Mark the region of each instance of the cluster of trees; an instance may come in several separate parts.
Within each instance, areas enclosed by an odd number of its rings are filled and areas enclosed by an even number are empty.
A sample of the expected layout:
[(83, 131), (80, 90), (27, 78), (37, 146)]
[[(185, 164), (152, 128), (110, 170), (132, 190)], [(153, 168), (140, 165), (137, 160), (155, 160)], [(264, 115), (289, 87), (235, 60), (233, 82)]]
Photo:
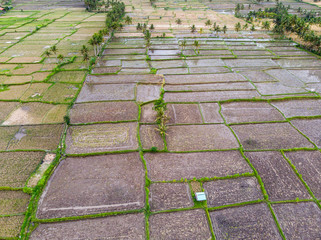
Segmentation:
[(65, 57), (61, 54), (59, 54), (57, 55), (58, 50), (56, 46), (57, 45), (54, 45), (52, 46), (44, 52), (44, 54), (46, 57), (50, 57), (53, 53), (55, 55), (57, 59), (59, 64), (63, 62), (64, 58)]
[[(240, 22), (239, 22), (235, 24), (234, 29), (237, 33), (238, 32), (241, 30), (247, 30), (249, 27), (250, 26), (246, 23), (242, 26)], [(250, 28), (251, 31), (255, 31), (256, 30), (254, 25), (253, 24)], [(270, 23), (268, 22), (267, 22), (268, 24)]]
[[(146, 23), (137, 23), (136, 29), (139, 30), (140, 30), (144, 33), (146, 32), (148, 27)], [(150, 29), (151, 31), (155, 29), (154, 25), (152, 23), (149, 27), (149, 31)]]
[(86, 7), (87, 11), (101, 11), (102, 9), (102, 7), (104, 7), (104, 11), (105, 11), (109, 8), (111, 3), (110, 2), (109, 0), (105, 1), (106, 0), (84, 0)]
[(303, 17), (299, 17), (296, 15), (292, 15), (288, 13), (288, 7), (279, 2), (278, 1), (276, 7), (270, 8), (266, 8), (263, 12), (260, 8), (258, 11), (250, 11), (247, 17), (247, 21), (253, 17), (264, 18), (269, 18), (273, 19), (274, 26), (273, 30), (275, 33), (284, 34), (287, 32), (295, 33), (298, 36), (307, 44), (307, 49), (316, 51), (316, 53), (321, 54), (321, 36), (317, 35), (315, 31), (311, 30), (310, 25), (312, 23), (321, 23), (321, 17), (316, 18), (312, 11)]
[[(112, 2), (108, 2), (109, 6), (111, 6), (111, 8), (108, 12), (106, 16), (106, 22), (105, 20), (106, 25), (105, 28), (94, 34), (88, 42), (89, 44), (93, 46), (95, 56), (98, 56), (101, 51), (105, 41), (105, 36), (110, 37), (116, 29), (117, 30), (122, 29), (123, 27), (121, 20), (125, 13), (125, 4), (121, 2), (113, 1)], [(84, 45), (83, 44), (81, 51), (81, 52), (83, 56), (83, 61), (88, 61), (89, 59), (89, 54), (88, 47)], [(131, 17), (130, 20), (131, 22)]]

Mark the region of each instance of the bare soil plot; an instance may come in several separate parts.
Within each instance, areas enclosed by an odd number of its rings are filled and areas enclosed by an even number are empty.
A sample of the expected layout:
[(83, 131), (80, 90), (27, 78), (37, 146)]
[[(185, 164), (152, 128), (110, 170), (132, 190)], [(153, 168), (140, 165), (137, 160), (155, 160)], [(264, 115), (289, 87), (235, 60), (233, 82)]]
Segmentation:
[(303, 203), (287, 204), (279, 204), (271, 205), (275, 213), (281, 228), (284, 234), (287, 239), (303, 239), (307, 237), (311, 239), (318, 239), (320, 236), (321, 212), (315, 203), (311, 202), (301, 202)]
[(136, 120), (138, 117), (138, 109), (137, 105), (133, 102), (96, 102), (94, 103), (89, 103), (75, 104), (69, 113), (70, 117), (71, 123), (80, 123), (101, 122), (127, 121)]
[(253, 165), (257, 170), (263, 181), (264, 186), (269, 196), (269, 200), (274, 201), (289, 200), (293, 200), (297, 198), (302, 199), (310, 199), (311, 197), (307, 191), (302, 183), (296, 175), (293, 170), (283, 157), (279, 152), (249, 152), (245, 154), (249, 159)]
[(30, 197), (31, 196), (21, 191), (0, 191), (0, 215), (4, 215), (15, 214), (24, 213), (27, 209), (28, 204)]
[(70, 103), (75, 97), (79, 90), (80, 86), (75, 84), (69, 84), (59, 83), (55, 83), (46, 91), (42, 99), (44, 101), (58, 103)]
[(25, 125), (30, 124), (53, 123), (61, 123), (64, 121), (63, 119), (66, 114), (68, 105), (55, 105), (40, 103), (23, 103), (11, 113), (2, 124), (5, 125)]
[(255, 177), (245, 177), (247, 178), (242, 178), (221, 180), (206, 182), (202, 185), (207, 193), (208, 198), (207, 203), (209, 207), (213, 207), (238, 203), (256, 200), (263, 198), (260, 187)]
[(189, 72), (188, 68), (171, 68), (167, 69), (161, 69), (157, 71), (157, 74), (165, 74), (163, 75), (170, 74), (188, 74)]
[(291, 121), (291, 123), (316, 144), (320, 149), (321, 145), (321, 119), (319, 118), (317, 119), (296, 119)]
[(237, 102), (233, 103), (226, 103), (222, 104), (222, 109), (221, 111), (224, 118), (226, 119), (227, 123), (231, 123), (252, 122), (276, 121), (281, 121), (285, 120), (281, 113), (277, 109), (273, 108), (270, 104), (263, 102)]
[(294, 128), (288, 123), (265, 123), (261, 124), (234, 125), (230, 127), (235, 131), (237, 136), (240, 140), (244, 148), (249, 150), (260, 149), (287, 149), (304, 147), (309, 148), (313, 148), (313, 144), (311, 143), (302, 135)]
[(170, 209), (174, 209), (188, 207), (192, 207), (194, 204), (191, 198), (191, 194), (190, 189), (187, 183), (155, 183), (150, 186), (149, 191), (150, 195), (149, 196), (149, 202), (151, 207), (151, 211), (157, 211)]
[(219, 112), (220, 108), (220, 106), (216, 103), (201, 103), (200, 105), (200, 109), (202, 113), (203, 118), (205, 123), (223, 123), (223, 119)]
[(56, 223), (41, 224), (31, 235), (30, 239), (35, 240), (39, 239), (40, 240), (45, 236), (49, 239), (55, 240), (75, 238), (98, 239), (108, 238), (113, 239), (121, 238), (126, 239), (134, 239), (141, 240), (145, 239), (145, 225), (144, 216), (141, 212), (140, 214), (131, 214), (115, 216), (111, 216), (103, 218), (90, 219), (78, 221), (71, 221)]
[[(4, 152), (0, 154), (0, 186), (15, 187), (24, 187), (25, 184), (32, 172), (35, 171), (38, 165), (44, 157), (44, 153), (38, 152)], [(0, 208), (6, 211), (8, 211), (4, 208)]]
[(232, 99), (251, 99), (260, 98), (260, 96), (257, 91), (253, 90), (252, 91), (248, 90), (244, 90), (246, 91), (224, 91), (202, 92), (166, 92), (164, 98), (166, 102), (203, 102), (218, 101), (222, 101)]
[(187, 75), (169, 75), (165, 76), (166, 85), (167, 84), (183, 84), (202, 83), (208, 83), (227, 82), (231, 82), (246, 81), (246, 79), (241, 75), (237, 73), (224, 73), (219, 74), (207, 74)]
[(111, 151), (128, 150), (134, 150), (138, 148), (137, 135), (137, 123), (119, 123), (115, 124), (98, 124), (78, 126), (72, 126), (68, 128), (66, 139), (67, 153), (78, 154), (82, 153), (99, 152)]
[(138, 153), (128, 153), (130, 154), (107, 155), (95, 156), (80, 158), (68, 158), (60, 163), (59, 167), (52, 176), (48, 185), (41, 198), (37, 214), (38, 218), (52, 218), (83, 215), (96, 213), (135, 209), (139, 209), (144, 206), (145, 196), (144, 185), (145, 181), (143, 165)]
[(140, 138), (142, 145), (143, 149), (149, 149), (153, 147), (157, 147), (158, 150), (160, 150), (164, 149), (164, 143), (163, 139), (159, 133), (157, 125), (140, 125)]
[(21, 85), (29, 88), (25, 88), (22, 96), (20, 99), (24, 101), (38, 101), (42, 99), (44, 95), (47, 90), (52, 84), (48, 83), (34, 83), (36, 84), (25, 85)]
[[(167, 104), (167, 109), (166, 114), (169, 119), (168, 120), (168, 124), (183, 124), (202, 123), (202, 116), (201, 116), (199, 108), (197, 104)], [(141, 122), (151, 123), (155, 123), (156, 119), (156, 112), (157, 111), (153, 110), (154, 104), (150, 103), (152, 104), (147, 104), (142, 106)]]
[(207, 221), (205, 213), (203, 210), (197, 209), (199, 210), (195, 210), (179, 212), (165, 213), (152, 215), (149, 219), (150, 231), (150, 237), (153, 239), (158, 239), (162, 240), (169, 239), (167, 240), (182, 239), (193, 239), (197, 240), (210, 239), (211, 235)]
[(210, 212), (210, 214), (212, 221), (214, 232), (216, 234), (216, 238), (223, 239), (227, 236), (232, 239), (244, 239), (248, 238), (253, 239), (263, 239), (267, 240), (274, 239), (282, 239), (279, 233), (276, 225), (273, 220), (272, 216), (267, 206), (263, 202), (262, 204), (250, 205), (241, 207), (231, 208)]
[(303, 179), (308, 185), (314, 194), (318, 199), (321, 199), (321, 175), (319, 174), (321, 170), (320, 160), (321, 158), (321, 153), (318, 151), (299, 151), (295, 152), (286, 152), (285, 154), (296, 168), (297, 171), (302, 175)]
[(119, 100), (134, 100), (135, 96), (134, 90), (136, 85), (132, 84), (90, 84), (86, 83), (83, 87), (76, 101), (77, 103), (82, 102), (98, 101)]
[(98, 68), (94, 68), (91, 72), (93, 74), (108, 74), (112, 73), (113, 74), (118, 72), (122, 69), (119, 67), (102, 67)]
[(169, 85), (165, 86), (165, 90), (170, 92), (171, 91), (175, 92), (176, 91), (184, 91), (188, 92), (195, 91), (214, 91), (231, 90), (235, 91), (240, 90), (253, 90), (255, 89), (251, 83), (247, 82), (231, 82), (229, 83), (219, 83), (199, 84), (194, 84), (174, 85)]
[(19, 128), (19, 131), (16, 132), (13, 137), (8, 144), (7, 150), (19, 150), (17, 149), (30, 150), (38, 149), (47, 150), (55, 150), (59, 143), (63, 130), (64, 126), (61, 124), (57, 125), (42, 125), (24, 126)]
[(279, 109), (286, 117), (305, 116), (310, 116), (321, 115), (321, 101), (317, 99), (310, 100), (306, 99), (308, 100), (301, 99), (301, 100), (282, 101), (276, 102), (272, 102), (272, 106), (273, 105)]
[(199, 108), (197, 104), (168, 104), (167, 106), (167, 110), (169, 119), (168, 123), (171, 124), (185, 124), (198, 123), (202, 123), (202, 116), (201, 116)]
[(82, 71), (73, 71), (67, 72), (69, 71), (62, 71), (64, 72), (59, 72), (54, 75), (50, 78), (50, 81), (55, 82), (73, 83), (80, 83), (83, 81), (86, 74), (86, 72)]
[(18, 102), (0, 102), (0, 110), (1, 108), (0, 115), (0, 122), (3, 122), (6, 118), (19, 104)]
[[(111, 83), (109, 84), (134, 83), (148, 83), (161, 84), (163, 80), (163, 76), (159, 75), (143, 75), (137, 74), (139, 75), (107, 75), (95, 76), (91, 75), (87, 76), (86, 81), (88, 85), (93, 84), (104, 84)], [(112, 88), (114, 87), (113, 85)]]
[(136, 93), (136, 101), (139, 102), (146, 102), (159, 99), (160, 94), (160, 90), (161, 86), (159, 85), (144, 85), (140, 84), (137, 86)]
[(23, 224), (25, 216), (11, 216), (9, 217), (0, 217), (0, 226), (2, 226), (0, 229), (0, 237), (7, 238), (14, 238), (18, 237), (21, 229), (21, 225)]
[(150, 153), (146, 153), (144, 157), (147, 163), (148, 176), (153, 181), (167, 181), (183, 179), (188, 179), (208, 177), (220, 177), (248, 172), (252, 172), (251, 168), (247, 164), (238, 151), (224, 151), (222, 152), (211, 152), (189, 153), (160, 153), (156, 154)]
[(24, 93), (29, 87), (30, 85), (28, 84), (26, 85), (18, 85), (16, 86), (12, 85), (7, 87), (4, 91), (0, 91), (0, 99), (3, 100), (19, 100)]
[(167, 131), (166, 141), (167, 141), (169, 151), (193, 151), (200, 150), (223, 149), (229, 149), (238, 148), (239, 145), (235, 137), (232, 133), (229, 128), (224, 125), (220, 124), (221, 125), (199, 125), (177, 126), (171, 126)]
[(12, 76), (2, 75), (4, 76), (0, 76), (0, 82), (3, 84), (15, 84), (30, 83), (33, 79), (34, 78), (30, 75), (26, 76)]

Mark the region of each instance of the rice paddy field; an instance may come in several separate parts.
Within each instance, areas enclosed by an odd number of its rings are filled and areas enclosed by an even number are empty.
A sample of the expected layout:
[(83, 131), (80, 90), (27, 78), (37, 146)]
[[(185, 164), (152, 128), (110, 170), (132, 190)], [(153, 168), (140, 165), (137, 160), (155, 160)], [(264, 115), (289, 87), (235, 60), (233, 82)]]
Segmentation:
[[(94, 55), (94, 49), (88, 42), (92, 35), (105, 27), (106, 13), (86, 12), (83, 1), (15, 0), (13, 9), (0, 16), (0, 239), (127, 239), (134, 240), (201, 239), (290, 239), (314, 240), (321, 239), (321, 61), (319, 56), (299, 48), (297, 43), (262, 29), (260, 24), (255, 25), (255, 30), (245, 29), (235, 32), (235, 24), (245, 25), (245, 21), (234, 17), (235, 4), (244, 4), (245, 11), (276, 5), (271, 1), (258, 4), (248, 0), (170, 1), (125, 0), (126, 15), (132, 17), (132, 23), (127, 23), (110, 38), (106, 37), (103, 49), (93, 66), (83, 59), (81, 51), (83, 45), (88, 45), (90, 57)], [(289, 12), (296, 14), (298, 7), (321, 12), (317, 5), (289, 0), (281, 1), (290, 7)], [(146, 40), (144, 33), (136, 27), (138, 23), (146, 25), (151, 34), (150, 45)], [(226, 31), (214, 31), (204, 23), (209, 20), (221, 27), (226, 26)], [(160, 117), (166, 120), (166, 134), (158, 126)], [(206, 201), (197, 201), (196, 194), (205, 192)], [(162, 115), (157, 108), (162, 102), (167, 106)], [(47, 56), (46, 52), (56, 46), (56, 51)], [(196, 31), (190, 32), (193, 24)]]

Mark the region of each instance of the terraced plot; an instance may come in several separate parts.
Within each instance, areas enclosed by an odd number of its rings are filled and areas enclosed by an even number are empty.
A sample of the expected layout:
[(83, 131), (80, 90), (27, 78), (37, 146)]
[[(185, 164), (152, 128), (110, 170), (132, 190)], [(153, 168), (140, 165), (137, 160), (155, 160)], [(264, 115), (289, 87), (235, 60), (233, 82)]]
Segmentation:
[[(235, 1), (160, 1), (126, 0), (126, 14), (132, 17), (132, 23), (124, 25), (123, 29), (115, 31), (92, 68), (82, 58), (80, 50), (92, 35), (105, 26), (105, 13), (96, 13), (70, 7), (83, 7), (80, 1), (39, 1), (34, 2), (18, 0), (16, 9), (0, 17), (3, 35), (0, 36), (0, 90), (0, 225), (0, 238), (45, 239), (252, 239), (320, 239), (321, 208), (320, 169), (321, 149), (321, 58), (301, 49), (292, 41), (278, 38), (272, 33), (262, 29), (234, 31), (234, 24), (243, 21), (230, 14), (235, 7)], [(206, 19), (228, 27), (226, 33), (213, 31), (205, 25)], [(166, 133), (162, 134), (159, 119), (162, 100), (165, 104)], [(146, 23), (151, 33), (149, 45), (142, 31), (136, 29), (137, 23)], [(286, 0), (293, 12), (298, 6), (314, 9), (312, 5)], [(195, 197), (196, 192), (205, 192), (207, 200), (198, 202)], [(55, 44), (58, 53), (46, 56), (45, 51)], [(249, 3), (256, 10), (260, 5), (244, 0), (246, 13)], [(65, 56), (62, 63), (57, 57), (59, 53)], [(192, 33), (189, 27), (194, 24), (197, 31)], [(93, 56), (93, 49), (89, 45), (89, 54)], [(263, 6), (275, 4), (264, 2)]]

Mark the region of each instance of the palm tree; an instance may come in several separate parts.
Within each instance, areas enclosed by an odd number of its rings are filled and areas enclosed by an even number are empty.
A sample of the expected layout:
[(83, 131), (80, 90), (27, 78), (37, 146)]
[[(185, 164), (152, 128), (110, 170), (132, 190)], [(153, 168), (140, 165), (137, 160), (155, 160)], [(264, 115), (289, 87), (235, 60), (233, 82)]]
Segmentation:
[(225, 25), (224, 24), (222, 31), (223, 29), (224, 34), (225, 34), (227, 30), (227, 26)]
[(267, 31), (270, 30), (270, 22), (269, 21), (265, 21), (264, 23), (263, 21), (263, 29), (266, 29)]
[(88, 54), (88, 50), (89, 52), (88, 48), (84, 45), (83, 44), (81, 51), (82, 55)]
[(50, 52), (51, 50), (56, 56), (57, 51), (58, 51), (56, 46), (54, 45), (50, 48)]
[(61, 54), (60, 53), (57, 57), (59, 60), (61, 64), (62, 62), (64, 58), (65, 57)]
[(199, 49), (200, 45), (198, 41), (196, 40), (195, 39), (193, 46), (194, 44), (195, 49), (197, 52), (198, 55), (199, 53)]
[(218, 35), (218, 34), (221, 30), (219, 25), (217, 25), (214, 30), (215, 30), (216, 34)]
[(241, 27), (241, 23), (239, 22), (235, 24), (235, 30), (236, 32), (240, 31)]
[(96, 52), (96, 48), (95, 47), (96, 43), (94, 38), (91, 38), (88, 42), (92, 47), (93, 45), (94, 52), (95, 57), (97, 55)]
[(249, 26), (248, 25), (247, 23), (243, 25), (243, 30), (247, 30)]
[(142, 27), (140, 23), (137, 23), (136, 30), (142, 30)]
[(210, 20), (208, 20), (205, 22), (205, 26), (211, 26), (211, 24), (212, 24)]
[(150, 29), (150, 30), (154, 30), (155, 28), (153, 24), (151, 24)]
[(127, 15), (125, 19), (125, 23), (128, 25), (132, 24), (132, 18)]
[(89, 61), (89, 57), (88, 53), (85, 53), (83, 56), (83, 62), (86, 62), (84, 61), (88, 62)]
[(196, 28), (194, 24), (190, 27), (192, 33), (194, 33), (196, 30)]
[(181, 25), (182, 23), (181, 19), (179, 18), (175, 20), (175, 21), (177, 25)]
[(252, 25), (250, 30), (253, 31), (255, 31), (256, 30), (254, 25)]
[(187, 41), (184, 39), (181, 43), (180, 41), (180, 46), (181, 46), (183, 51), (184, 51), (187, 45)]
[(49, 57), (51, 54), (51, 52), (47, 50), (43, 53), (47, 56), (45, 57)]

